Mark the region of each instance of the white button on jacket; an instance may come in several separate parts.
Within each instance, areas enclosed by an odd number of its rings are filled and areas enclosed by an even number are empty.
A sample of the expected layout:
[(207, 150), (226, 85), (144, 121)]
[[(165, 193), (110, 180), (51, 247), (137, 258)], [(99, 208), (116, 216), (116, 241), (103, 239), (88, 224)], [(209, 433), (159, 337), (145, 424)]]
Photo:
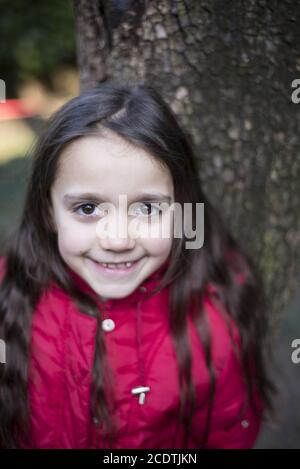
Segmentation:
[(107, 332), (114, 330), (115, 326), (115, 322), (111, 319), (106, 319), (102, 321), (102, 329)]

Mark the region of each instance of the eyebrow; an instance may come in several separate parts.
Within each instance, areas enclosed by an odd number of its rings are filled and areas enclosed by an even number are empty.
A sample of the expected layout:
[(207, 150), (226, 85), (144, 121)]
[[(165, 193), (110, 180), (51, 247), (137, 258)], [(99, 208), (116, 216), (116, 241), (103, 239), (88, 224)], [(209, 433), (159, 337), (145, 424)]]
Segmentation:
[[(82, 201), (91, 200), (104, 201), (107, 199), (103, 195), (95, 193), (91, 193), (87, 193), (69, 194), (65, 194), (62, 199), (64, 204), (69, 204), (76, 201), (78, 202)], [(137, 201), (166, 201), (171, 204), (171, 196), (161, 193), (152, 193), (144, 192), (135, 196), (134, 199)]]

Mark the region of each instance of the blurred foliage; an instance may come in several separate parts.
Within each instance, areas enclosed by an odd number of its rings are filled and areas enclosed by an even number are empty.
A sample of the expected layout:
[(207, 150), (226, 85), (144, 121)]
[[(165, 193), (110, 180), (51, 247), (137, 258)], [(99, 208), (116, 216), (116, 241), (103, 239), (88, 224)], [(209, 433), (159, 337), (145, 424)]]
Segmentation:
[(0, 78), (5, 79), (8, 98), (15, 97), (17, 88), (19, 84), (32, 77), (39, 79), (51, 89), (53, 69), (61, 65), (76, 65), (76, 59), (73, 9), (71, 0), (0, 0)]
[(16, 155), (14, 158), (3, 165), (0, 165), (0, 211), (1, 215), (0, 220), (0, 255), (3, 254), (5, 245), (11, 235), (14, 231), (19, 221), (23, 209), (25, 196), (30, 172), (31, 166), (31, 159), (29, 155)]

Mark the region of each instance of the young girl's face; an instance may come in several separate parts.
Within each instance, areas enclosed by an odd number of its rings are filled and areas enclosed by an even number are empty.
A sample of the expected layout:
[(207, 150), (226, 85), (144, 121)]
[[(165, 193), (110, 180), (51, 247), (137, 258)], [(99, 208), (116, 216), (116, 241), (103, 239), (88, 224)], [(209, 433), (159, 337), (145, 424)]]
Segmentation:
[[(127, 142), (111, 131), (106, 131), (102, 136), (88, 136), (72, 142), (60, 155), (59, 166), (55, 181), (51, 189), (52, 213), (54, 225), (57, 233), (58, 248), (61, 256), (69, 267), (83, 278), (102, 298), (122, 298), (133, 292), (143, 281), (163, 264), (169, 255), (172, 243), (173, 223), (172, 211), (168, 206), (174, 202), (174, 190), (171, 174), (143, 149)], [(158, 210), (161, 202), (165, 202), (163, 211)], [(131, 267), (119, 264), (133, 262)], [(101, 263), (114, 264), (106, 267)], [(137, 232), (131, 229), (137, 226)]]

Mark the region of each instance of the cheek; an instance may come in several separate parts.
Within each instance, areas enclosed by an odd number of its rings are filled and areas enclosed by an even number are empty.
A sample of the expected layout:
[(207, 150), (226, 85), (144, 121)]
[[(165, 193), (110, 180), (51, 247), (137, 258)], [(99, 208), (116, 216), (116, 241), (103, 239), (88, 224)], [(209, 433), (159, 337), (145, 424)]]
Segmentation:
[(149, 236), (147, 236), (142, 239), (142, 243), (149, 253), (155, 256), (165, 256), (170, 253), (173, 241), (173, 218), (172, 214), (168, 216), (164, 216), (159, 225), (154, 223), (154, 225), (151, 237), (151, 228), (148, 232)]
[(92, 230), (87, 227), (80, 226), (80, 224), (76, 223), (67, 223), (63, 224), (58, 224), (58, 247), (61, 254), (68, 255), (72, 255), (80, 253), (78, 252), (83, 252), (88, 249), (91, 243), (91, 234)]
[(171, 249), (172, 245), (172, 239), (170, 238), (147, 238), (142, 241), (145, 249), (146, 249), (149, 254), (154, 256), (161, 257), (168, 255)]

